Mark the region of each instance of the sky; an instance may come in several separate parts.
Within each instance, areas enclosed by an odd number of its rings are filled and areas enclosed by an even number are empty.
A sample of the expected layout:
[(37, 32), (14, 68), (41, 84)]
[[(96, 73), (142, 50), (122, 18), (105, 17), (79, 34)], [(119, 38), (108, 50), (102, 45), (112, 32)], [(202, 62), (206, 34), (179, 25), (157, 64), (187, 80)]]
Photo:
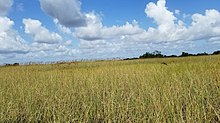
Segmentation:
[(137, 57), (147, 52), (151, 52), (158, 50), (167, 55), (173, 54), (178, 55), (182, 52), (196, 53), (201, 52), (206, 52), (210, 53), (220, 49), (220, 0), (195, 0), (191, 1), (183, 0), (0, 0), (0, 64), (17, 62), (21, 63), (34, 62), (66, 61), (70, 60), (122, 58), (133, 57)]

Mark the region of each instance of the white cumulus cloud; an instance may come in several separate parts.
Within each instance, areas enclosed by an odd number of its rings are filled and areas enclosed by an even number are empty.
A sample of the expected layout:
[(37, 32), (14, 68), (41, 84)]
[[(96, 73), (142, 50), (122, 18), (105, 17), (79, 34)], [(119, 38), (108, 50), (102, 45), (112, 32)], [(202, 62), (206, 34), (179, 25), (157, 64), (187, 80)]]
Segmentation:
[[(148, 47), (152, 47), (161, 46), (161, 50), (170, 48), (177, 49), (181, 47), (189, 47), (195, 44), (193, 42), (200, 40), (213, 41), (217, 42), (220, 35), (220, 13), (216, 10), (212, 9), (210, 10), (206, 10), (205, 14), (200, 14), (196, 13), (192, 15), (192, 22), (189, 24), (183, 23), (185, 22), (178, 18), (173, 14), (180, 14), (180, 10), (176, 9), (173, 13), (166, 7), (166, 0), (158, 0), (157, 3), (150, 2), (146, 6), (145, 12), (148, 18), (152, 18), (157, 25), (156, 27), (150, 27), (146, 29), (140, 27), (138, 22), (134, 21), (131, 23), (127, 23), (119, 26), (115, 25), (108, 27), (103, 25), (101, 17), (94, 12), (88, 13), (86, 15), (88, 26), (76, 28), (74, 32), (76, 36), (80, 41), (80, 48), (93, 51), (101, 51), (106, 52), (111, 51), (126, 51), (124, 50), (143, 48), (143, 46)], [(172, 46), (175, 44), (175, 47)]]
[(137, 21), (134, 20), (132, 23), (126, 22), (127, 23), (121, 26), (114, 25), (110, 27), (105, 26), (102, 24), (102, 20), (100, 17), (100, 16), (93, 12), (90, 13), (86, 14), (88, 25), (85, 27), (80, 27), (75, 29), (75, 35), (80, 39), (91, 41), (95, 40), (106, 39), (118, 38), (119, 39), (124, 36), (138, 34), (142, 32), (144, 30), (140, 28), (137, 22)]
[(63, 40), (61, 36), (58, 34), (54, 32), (50, 32), (47, 28), (43, 27), (41, 22), (39, 20), (27, 19), (23, 19), (23, 22), (25, 26), (25, 33), (29, 34), (33, 36), (33, 40), (36, 42), (41, 43), (46, 43), (50, 44), (57, 43)]
[(29, 49), (29, 48), (25, 42), (24, 39), (22, 39), (18, 33), (13, 29), (14, 22), (8, 18), (6, 17), (0, 17), (0, 54), (17, 53), (27, 53)]
[(188, 29), (186, 35), (188, 36), (188, 40), (197, 40), (204, 39), (206, 40), (215, 37), (219, 37), (220, 35), (220, 14), (217, 10), (211, 9), (206, 11), (204, 15), (200, 14), (197, 13), (192, 15), (192, 20), (193, 20), (191, 25)]
[[(187, 14), (177, 8), (172, 13), (166, 5), (166, 0), (158, 0), (156, 3), (152, 2), (148, 3), (144, 11), (147, 17), (151, 19), (156, 25), (153, 27), (141, 27), (134, 17), (134, 21), (129, 21), (122, 25), (117, 25), (107, 26), (103, 24), (102, 16), (94, 12), (83, 13), (81, 10), (81, 4), (79, 0), (39, 0), (43, 11), (53, 18), (55, 25), (61, 33), (61, 35), (46, 28), (39, 20), (27, 19), (22, 19), (25, 26), (25, 33), (30, 34), (34, 40), (29, 42), (28, 46), (15, 29), (13, 29), (14, 22), (6, 17), (0, 17), (0, 54), (11, 54), (9, 55), (1, 55), (0, 60), (9, 57), (14, 57), (13, 54), (17, 54), (17, 58), (40, 59), (44, 58), (48, 60), (49, 57), (53, 59), (66, 57), (75, 58), (105, 58), (122, 56), (129, 57), (137, 56), (147, 51), (159, 50), (166, 53), (177, 53), (183, 51), (196, 50), (203, 49), (202, 46), (215, 49), (219, 47), (220, 41), (220, 12), (214, 9), (205, 10), (204, 13)], [(6, 16), (13, 2), (9, 0), (4, 1), (0, 0), (0, 16)], [(72, 42), (80, 42), (77, 44)], [(183, 17), (181, 19), (177, 17)], [(187, 19), (187, 22), (183, 22)]]
[(175, 12), (176, 15), (180, 15), (180, 10), (176, 9)]
[(149, 17), (154, 19), (158, 25), (167, 24), (167, 25), (169, 24), (173, 24), (174, 20), (176, 20), (176, 18), (173, 14), (173, 13), (167, 10), (166, 4), (166, 0), (160, 0), (156, 3), (158, 4), (156, 4), (152, 2), (149, 3), (146, 7), (145, 12), (147, 15)]
[(13, 0), (0, 0), (0, 16), (4, 16), (7, 15), (8, 12), (13, 4)]
[(67, 27), (74, 27), (85, 26), (86, 24), (86, 20), (84, 15), (81, 11), (81, 4), (79, 0), (40, 0), (40, 4), (43, 11), (50, 16), (59, 21), (59, 23)]

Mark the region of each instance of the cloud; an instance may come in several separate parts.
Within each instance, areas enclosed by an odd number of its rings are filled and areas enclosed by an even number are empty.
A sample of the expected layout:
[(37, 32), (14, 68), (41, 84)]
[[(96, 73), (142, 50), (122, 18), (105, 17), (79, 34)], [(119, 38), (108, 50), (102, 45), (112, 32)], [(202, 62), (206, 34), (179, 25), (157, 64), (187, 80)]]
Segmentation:
[(220, 45), (220, 36), (218, 37), (213, 37), (208, 40), (215, 43), (219, 43)]
[(190, 27), (188, 28), (187, 33), (184, 33), (188, 36), (188, 40), (200, 40), (202, 39), (207, 40), (214, 37), (219, 37), (220, 35), (220, 14), (217, 10), (211, 9), (210, 10), (206, 10), (205, 15), (199, 14), (197, 13), (192, 15), (192, 22)]
[[(9, 1), (3, 0), (5, 1), (0, 1), (0, 34), (0, 63), (10, 62), (12, 63), (16, 61), (19, 62), (40, 61), (42, 61), (42, 58), (46, 60), (59, 60), (59, 58), (65, 57), (69, 57), (74, 55), (79, 52), (78, 51), (72, 47), (72, 41), (70, 40), (64, 41), (64, 39), (58, 34), (54, 32), (50, 32), (47, 28), (43, 27), (41, 22), (37, 20), (29, 19), (23, 19), (23, 23), (25, 24), (25, 33), (30, 34), (33, 38), (34, 43), (30, 40), (28, 44), (19, 34), (13, 27), (15, 25), (14, 21), (13, 21), (7, 17), (5, 17), (11, 6), (13, 2), (12, 0), (9, 6)], [(19, 11), (23, 11), (23, 4), (21, 4), (17, 3), (15, 7)]]
[(176, 9), (175, 12), (176, 15), (180, 15), (180, 10)]
[(44, 0), (40, 0), (40, 4), (43, 11), (50, 16), (59, 21), (59, 23), (67, 27), (76, 27), (85, 26), (86, 24), (86, 20), (84, 15), (81, 11), (81, 4), (79, 0)]
[(58, 34), (54, 32), (50, 32), (47, 28), (43, 27), (41, 22), (39, 20), (27, 19), (23, 19), (23, 23), (25, 24), (25, 33), (29, 34), (33, 36), (33, 39), (35, 42), (42, 43), (52, 44), (57, 43), (63, 40), (61, 36)]
[(29, 48), (25, 42), (24, 39), (22, 39), (19, 35), (12, 27), (14, 24), (14, 22), (8, 18), (6, 17), (0, 17), (0, 28), (1, 26), (0, 31), (0, 54), (5, 54), (14, 53), (23, 54), (28, 52), (29, 50)]
[[(101, 58), (124, 57), (132, 57), (137, 56), (147, 51), (159, 50), (166, 54), (167, 53), (177, 53), (183, 51), (196, 50), (201, 49), (202, 46), (212, 47), (214, 49), (218, 49), (220, 42), (220, 15), (219, 11), (212, 9), (207, 10), (203, 13), (197, 13), (189, 15), (177, 9), (172, 12), (166, 6), (166, 0), (159, 0), (155, 3), (151, 2), (146, 5), (145, 12), (147, 17), (152, 19), (156, 25), (153, 27), (148, 27), (146, 28), (140, 27), (139, 23), (135, 20), (127, 22), (122, 25), (117, 25), (107, 26), (103, 24), (102, 16), (94, 12), (82, 13), (80, 9), (81, 7), (79, 0), (58, 0), (54, 1), (50, 0), (40, 0), (41, 7), (44, 12), (53, 18), (55, 24), (59, 31), (62, 32), (62, 36), (56, 32), (52, 32), (48, 29), (38, 20), (28, 19), (22, 19), (25, 26), (25, 33), (31, 35), (33, 39), (28, 45), (26, 43), (13, 28), (14, 22), (6, 17), (1, 17), (0, 22), (0, 54), (8, 54), (6, 55), (1, 55), (0, 59), (11, 58), (15, 57), (18, 58), (24, 58), (38, 60), (44, 59), (49, 60), (49, 58), (57, 60), (57, 58), (85, 58)], [(1, 15), (5, 16), (9, 8)], [(75, 41), (80, 43), (79, 44), (71, 43)], [(187, 24), (183, 21), (187, 18)], [(193, 22), (189, 22), (190, 19)]]
[[(86, 15), (87, 20), (88, 24), (86, 27), (80, 27), (75, 29), (75, 33), (76, 37), (82, 40), (88, 41), (103, 40), (110, 42), (114, 41), (114, 43), (118, 43), (115, 41), (122, 42), (128, 42), (124, 44), (137, 43), (152, 43), (163, 42), (180, 40), (183, 39), (182, 34), (186, 29), (183, 22), (179, 20), (174, 16), (172, 12), (168, 11), (165, 5), (166, 5), (166, 1), (164, 0), (160, 0), (156, 3), (158, 4), (150, 3), (148, 4), (145, 11), (148, 17), (152, 18), (156, 22), (158, 26), (157, 28), (153, 28), (151, 27), (147, 29), (147, 30), (140, 27), (137, 21), (130, 22), (132, 23), (127, 22), (123, 25), (120, 26), (114, 25), (110, 27), (107, 27), (102, 24), (102, 20), (100, 16), (94, 12), (88, 13)], [(157, 14), (160, 13), (162, 14)]]
[[(204, 15), (196, 13), (191, 16), (192, 20), (192, 23), (188, 26), (182, 21), (175, 17), (172, 12), (169, 11), (166, 7), (166, 1), (164, 0), (160, 0), (156, 3), (158, 4), (150, 3), (148, 4), (145, 11), (148, 17), (152, 18), (157, 22), (158, 26), (156, 29), (152, 29), (156, 32), (154, 35), (159, 35), (159, 37), (163, 37), (161, 39), (157, 39), (155, 40), (162, 41), (189, 41), (204, 40), (208, 40), (213, 37), (220, 36), (220, 13), (216, 10), (212, 9), (208, 10), (206, 10)], [(159, 13), (161, 14), (156, 14)]]
[(183, 19), (187, 19), (188, 18), (192, 16), (189, 14), (185, 14), (185, 13), (181, 16), (183, 16)]
[(4, 16), (7, 15), (7, 14), (9, 10), (13, 4), (13, 0), (0, 0), (0, 16)]
[(140, 28), (137, 22), (137, 21), (134, 20), (132, 23), (126, 22), (126, 24), (121, 26), (114, 25), (110, 27), (107, 27), (102, 24), (102, 20), (99, 15), (93, 12), (86, 14), (88, 25), (85, 27), (80, 27), (75, 29), (75, 34), (77, 38), (90, 41), (105, 39), (109, 39), (116, 38), (120, 39), (122, 37), (127, 35), (131, 35), (140, 33), (144, 30)]
[(172, 24), (175, 22), (173, 21), (177, 19), (176, 18), (173, 14), (172, 12), (168, 11), (165, 5), (166, 5), (166, 1), (164, 0), (160, 0), (156, 3), (158, 4), (155, 4), (151, 2), (148, 4), (147, 5), (145, 11), (145, 12), (149, 18), (153, 18), (158, 25), (167, 25)]
[(29, 62), (31, 60), (36, 61), (42, 61), (43, 58), (43, 61), (54, 61), (65, 60), (67, 58), (75, 58), (76, 54), (80, 52), (79, 51), (70, 46), (71, 41), (66, 41), (66, 42), (55, 44), (39, 43), (35, 42), (30, 45), (31, 48), (29, 53), (26, 54), (19, 57), (29, 58), (28, 59)]
[[(220, 13), (216, 10), (206, 10), (205, 15), (196, 13), (192, 15), (192, 24), (186, 24), (181, 20), (175, 17), (174, 13), (168, 10), (165, 0), (158, 0), (157, 4), (152, 2), (146, 5), (145, 14), (146, 12), (147, 17), (152, 18), (157, 25), (156, 27), (150, 27), (146, 29), (140, 27), (137, 21), (134, 21), (130, 23), (128, 21), (126, 24), (119, 26), (115, 25), (108, 27), (103, 25), (101, 16), (94, 12), (90, 12), (85, 15), (88, 23), (88, 25), (84, 27), (79, 27), (75, 29), (75, 35), (80, 41), (80, 48), (84, 51), (90, 52), (99, 51), (98, 53), (103, 52), (105, 53), (121, 51), (131, 51), (131, 49), (146, 49), (146, 47), (151, 47), (152, 50), (158, 49), (156, 47), (157, 45), (160, 51), (160, 49), (165, 51), (170, 48), (177, 49), (179, 48), (184, 49), (183, 47), (189, 47), (194, 46), (196, 41), (198, 43), (199, 40), (211, 41), (215, 41), (215, 44), (219, 39), (216, 37), (220, 37)], [(175, 14), (180, 14), (180, 10), (176, 9)]]
[(65, 34), (72, 35), (73, 35), (73, 33), (69, 27), (64, 27), (66, 26), (61, 25), (57, 19), (54, 19), (54, 23), (59, 30), (60, 31)]
[(147, 17), (151, 18), (157, 23), (158, 27), (156, 28), (149, 28), (148, 31), (149, 35), (153, 36), (151, 37), (155, 37), (155, 35), (157, 35), (157, 39), (156, 37), (157, 42), (166, 41), (173, 41), (182, 40), (182, 38), (186, 38), (181, 35), (186, 31), (186, 27), (184, 26), (184, 22), (181, 22), (183, 21), (177, 19), (174, 15), (173, 12), (169, 11), (166, 6), (166, 1), (164, 0), (160, 0), (156, 3), (158, 4), (152, 3), (152, 2), (146, 5), (145, 14), (146, 12)]
[(24, 4), (22, 3), (16, 3), (15, 5), (16, 11), (23, 12), (24, 10)]

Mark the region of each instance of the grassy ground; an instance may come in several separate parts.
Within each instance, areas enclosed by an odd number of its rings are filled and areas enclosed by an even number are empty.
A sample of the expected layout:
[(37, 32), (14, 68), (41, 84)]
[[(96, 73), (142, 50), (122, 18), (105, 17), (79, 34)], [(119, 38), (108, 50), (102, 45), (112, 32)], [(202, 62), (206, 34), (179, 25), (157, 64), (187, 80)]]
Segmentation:
[[(137, 60), (131, 61), (114, 61), (92, 62), (86, 62), (75, 64), (39, 65), (26, 66), (0, 67), (0, 122), (150, 122), (154, 123), (167, 122), (174, 122), (178, 123), (185, 122), (191, 123), (196, 122), (220, 122), (220, 56), (206, 56), (204, 57), (194, 57), (182, 58), (160, 59)], [(165, 61), (168, 65), (160, 64)]]

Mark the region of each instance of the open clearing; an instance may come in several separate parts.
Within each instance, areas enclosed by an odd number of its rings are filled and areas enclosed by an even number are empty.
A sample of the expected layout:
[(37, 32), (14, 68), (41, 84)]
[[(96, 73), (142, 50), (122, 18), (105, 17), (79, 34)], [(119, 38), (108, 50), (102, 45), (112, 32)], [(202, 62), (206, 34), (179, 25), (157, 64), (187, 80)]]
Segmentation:
[[(220, 56), (205, 56), (203, 57), (171, 58), (161, 59), (149, 59), (126, 61), (111, 61), (89, 62), (84, 62), (76, 64), (37, 65), (1, 67), (0, 70), (0, 122), (153, 122), (178, 122), (220, 122)], [(166, 65), (161, 63), (166, 63)]]

